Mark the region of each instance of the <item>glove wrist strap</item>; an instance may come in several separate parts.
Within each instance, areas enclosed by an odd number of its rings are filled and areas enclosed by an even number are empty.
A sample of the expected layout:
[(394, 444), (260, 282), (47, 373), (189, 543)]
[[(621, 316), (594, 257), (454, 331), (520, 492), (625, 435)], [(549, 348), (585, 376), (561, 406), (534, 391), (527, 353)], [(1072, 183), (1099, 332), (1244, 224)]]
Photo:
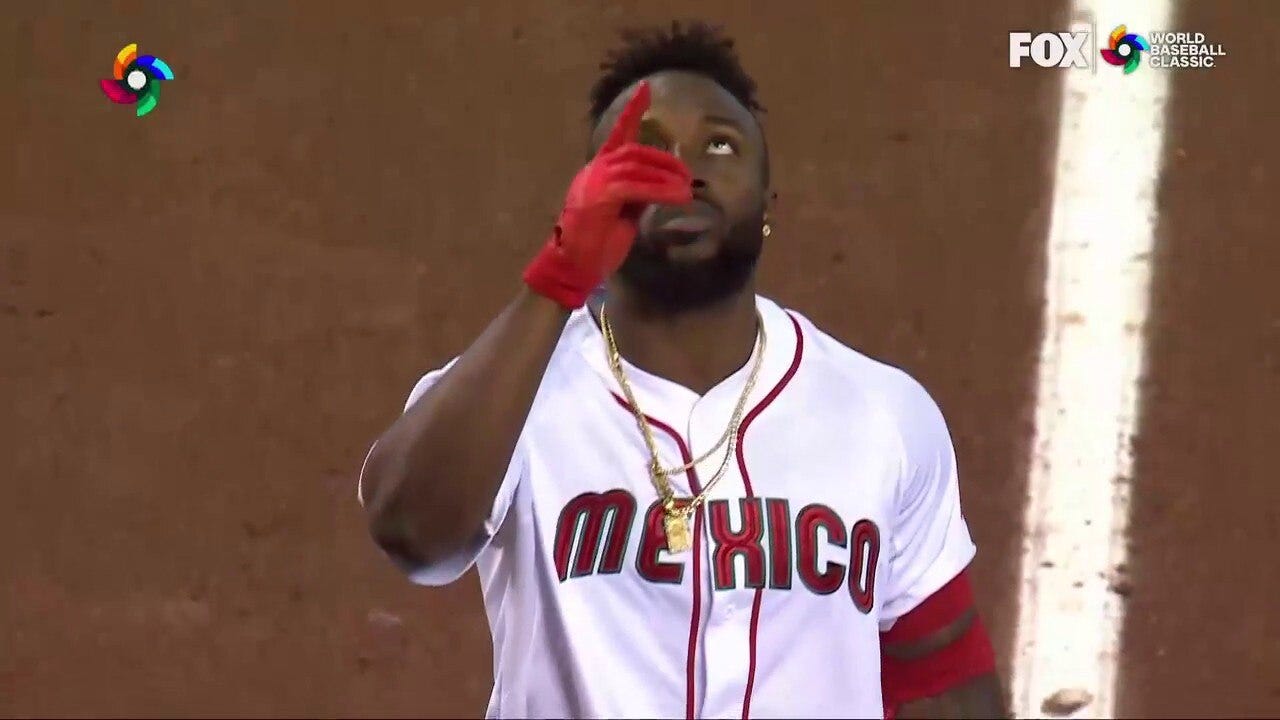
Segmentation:
[(563, 251), (559, 243), (560, 228), (557, 226), (551, 237), (526, 268), (522, 276), (525, 283), (533, 292), (553, 300), (566, 309), (574, 310), (583, 306), (598, 283), (598, 279), (590, 278), (572, 263), (570, 259)]

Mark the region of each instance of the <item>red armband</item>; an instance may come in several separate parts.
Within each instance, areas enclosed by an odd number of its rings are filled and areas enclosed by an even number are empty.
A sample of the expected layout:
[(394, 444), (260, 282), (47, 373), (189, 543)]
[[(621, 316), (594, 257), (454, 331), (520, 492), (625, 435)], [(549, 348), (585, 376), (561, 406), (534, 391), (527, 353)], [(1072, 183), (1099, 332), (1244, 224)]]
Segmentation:
[[(886, 718), (893, 718), (897, 708), (904, 703), (935, 696), (949, 689), (995, 670), (994, 650), (980, 617), (975, 615), (967, 630), (951, 643), (926, 655), (906, 660), (894, 659), (882, 653), (882, 687)], [(921, 640), (955, 623), (974, 605), (972, 590), (966, 572), (962, 572), (914, 609), (898, 619), (890, 630), (881, 634), (882, 643), (909, 643)]]

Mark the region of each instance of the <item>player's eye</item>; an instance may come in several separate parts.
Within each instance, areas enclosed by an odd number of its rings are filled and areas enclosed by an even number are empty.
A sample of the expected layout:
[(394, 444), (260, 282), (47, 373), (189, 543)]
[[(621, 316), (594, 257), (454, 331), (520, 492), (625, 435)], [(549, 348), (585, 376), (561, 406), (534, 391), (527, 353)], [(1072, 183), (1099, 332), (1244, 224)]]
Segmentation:
[(733, 140), (723, 136), (719, 136), (711, 139), (708, 143), (707, 150), (710, 154), (717, 155), (729, 155), (737, 153), (737, 147)]

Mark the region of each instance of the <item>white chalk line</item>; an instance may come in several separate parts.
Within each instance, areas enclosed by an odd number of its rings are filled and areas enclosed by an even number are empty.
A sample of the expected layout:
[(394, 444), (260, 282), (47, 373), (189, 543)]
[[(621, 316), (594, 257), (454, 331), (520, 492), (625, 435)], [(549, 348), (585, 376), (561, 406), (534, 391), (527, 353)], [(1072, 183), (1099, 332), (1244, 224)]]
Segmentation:
[[(1152, 255), (1157, 217), (1156, 199), (1163, 149), (1164, 119), (1170, 71), (1143, 66), (1129, 76), (1104, 62), (1095, 72), (1065, 69), (1052, 214), (1046, 249), (1047, 270), (1034, 442), (1028, 489), (1012, 685), (1013, 710), (1018, 718), (1045, 717), (1044, 701), (1063, 690), (1089, 700), (1067, 716), (1114, 717), (1123, 602), (1114, 588), (1127, 556), (1132, 439), (1137, 429)], [(1077, 0), (1072, 8), (1076, 19), (1093, 18), (1099, 43), (1105, 43), (1112, 28), (1124, 22), (1132, 33), (1170, 28), (1173, 0)]]

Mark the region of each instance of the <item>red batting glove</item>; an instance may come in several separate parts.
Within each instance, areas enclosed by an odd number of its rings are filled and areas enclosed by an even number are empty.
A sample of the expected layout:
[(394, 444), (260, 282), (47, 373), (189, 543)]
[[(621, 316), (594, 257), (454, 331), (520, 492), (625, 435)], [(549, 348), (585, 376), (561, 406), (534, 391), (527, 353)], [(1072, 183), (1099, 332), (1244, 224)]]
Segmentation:
[(629, 251), (637, 233), (638, 207), (653, 203), (684, 205), (692, 200), (691, 173), (682, 161), (671, 154), (636, 142), (641, 119), (649, 104), (650, 90), (647, 82), (641, 82), (619, 116), (608, 137), (593, 159), (577, 173), (569, 187), (564, 205), (548, 241), (523, 272), (524, 283), (535, 292), (551, 299), (570, 310), (583, 306), (589, 294), (621, 265)]

